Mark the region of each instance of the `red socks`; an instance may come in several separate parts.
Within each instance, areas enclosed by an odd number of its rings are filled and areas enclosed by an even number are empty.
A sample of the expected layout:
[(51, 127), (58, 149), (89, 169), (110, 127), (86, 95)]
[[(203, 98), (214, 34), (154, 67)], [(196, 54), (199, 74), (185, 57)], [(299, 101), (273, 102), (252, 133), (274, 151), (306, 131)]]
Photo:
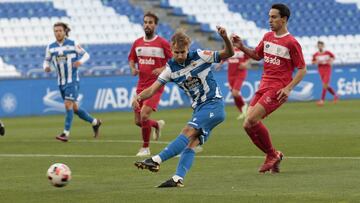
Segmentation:
[(250, 128), (245, 128), (246, 131), (249, 136), (254, 144), (262, 151), (267, 154), (274, 156), (276, 156), (276, 154), (275, 150), (272, 145), (270, 135), (267, 129), (262, 123), (263, 122), (260, 122), (254, 126)]
[(334, 88), (328, 87), (327, 89), (331, 94), (335, 96), (336, 94), (334, 90), (332, 89)]
[(143, 141), (143, 148), (145, 148), (149, 147), (150, 137), (151, 131), (151, 127), (158, 128), (158, 123), (156, 121), (152, 120), (145, 120), (147, 121), (142, 121), (142, 126), (141, 126)]
[(242, 111), (242, 107), (244, 106), (245, 102), (244, 102), (242, 97), (240, 96), (236, 96), (235, 98), (234, 96), (234, 101), (236, 106), (241, 113)]
[(321, 100), (325, 100), (326, 92), (327, 90), (323, 88), (322, 90), (321, 99)]

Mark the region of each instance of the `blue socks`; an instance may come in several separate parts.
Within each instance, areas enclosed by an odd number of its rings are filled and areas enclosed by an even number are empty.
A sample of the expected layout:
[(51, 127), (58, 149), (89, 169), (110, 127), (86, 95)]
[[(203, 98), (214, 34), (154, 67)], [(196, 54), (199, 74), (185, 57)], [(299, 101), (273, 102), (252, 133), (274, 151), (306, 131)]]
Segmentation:
[(77, 112), (76, 113), (79, 117), (80, 118), (83, 120), (88, 121), (86, 122), (92, 123), (94, 119), (87, 111), (79, 107)]
[(188, 138), (185, 135), (181, 134), (172, 142), (162, 151), (159, 154), (160, 157), (162, 162), (163, 162), (181, 153), (187, 146), (189, 142)]
[(64, 131), (65, 131), (69, 132), (72, 124), (73, 116), (74, 112), (73, 109), (69, 109), (71, 110), (66, 110), (65, 120), (65, 124)]
[(186, 148), (182, 153), (177, 167), (176, 174), (178, 176), (182, 178), (184, 178), (186, 174), (190, 169), (192, 165), (194, 159), (195, 153), (195, 151), (194, 150), (190, 148)]

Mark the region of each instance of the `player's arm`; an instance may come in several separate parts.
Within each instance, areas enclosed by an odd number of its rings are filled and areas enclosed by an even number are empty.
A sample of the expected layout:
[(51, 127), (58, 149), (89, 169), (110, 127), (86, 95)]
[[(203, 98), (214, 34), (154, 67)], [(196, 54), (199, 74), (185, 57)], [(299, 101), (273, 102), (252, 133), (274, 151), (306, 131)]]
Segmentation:
[(231, 39), (233, 46), (237, 47), (239, 49), (249, 56), (251, 58), (258, 61), (259, 60), (263, 59), (261, 58), (263, 57), (259, 56), (255, 49), (250, 48), (245, 46), (242, 41), (240, 37), (234, 34), (232, 34)]
[(223, 64), (224, 64), (225, 60), (221, 60), (221, 62), (216, 65), (215, 68), (216, 71), (220, 71)]
[(330, 56), (330, 58), (328, 62), (331, 66), (332, 65), (335, 59), (335, 55), (329, 51), (328, 52)]
[(234, 55), (234, 51), (233, 46), (227, 34), (226, 29), (220, 26), (218, 26), (216, 27), (219, 34), (222, 38), (224, 42), (224, 49), (219, 51), (219, 56), (221, 60), (223, 60), (230, 57)]
[(133, 108), (137, 108), (139, 106), (139, 102), (140, 102), (149, 98), (155, 94), (164, 84), (159, 81), (155, 81), (152, 85), (141, 92), (140, 94), (136, 95), (132, 103)]
[(45, 54), (45, 58), (43, 64), (43, 68), (45, 72), (50, 72), (51, 70), (50, 66), (51, 56), (49, 49), (49, 46), (47, 46)]
[(135, 76), (139, 73), (139, 71), (136, 67), (135, 62), (133, 60), (129, 60), (129, 65), (131, 72), (132, 75)]
[(82, 57), (79, 60), (73, 63), (73, 67), (77, 68), (78, 67), (80, 66), (90, 59), (90, 55), (86, 52), (86, 50), (81, 47), (80, 44), (75, 43), (75, 49), (76, 53), (80, 55)]
[(247, 60), (241, 63), (240, 63), (238, 68), (241, 69), (247, 69), (249, 67), (250, 63), (250, 59), (247, 59)]
[(316, 56), (316, 54), (314, 54), (312, 60), (312, 64), (317, 65), (318, 63)]

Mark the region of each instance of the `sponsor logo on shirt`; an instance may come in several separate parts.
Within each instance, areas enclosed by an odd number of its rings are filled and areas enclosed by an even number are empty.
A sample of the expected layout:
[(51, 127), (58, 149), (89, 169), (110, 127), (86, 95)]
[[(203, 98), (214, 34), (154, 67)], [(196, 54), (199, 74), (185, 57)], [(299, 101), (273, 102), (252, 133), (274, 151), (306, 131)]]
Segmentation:
[(188, 90), (195, 91), (201, 84), (201, 80), (197, 77), (190, 77), (192, 76), (188, 77), (184, 83), (184, 85)]
[(139, 60), (139, 64), (146, 65), (155, 65), (155, 60), (151, 58), (147, 59), (144, 59), (140, 58)]
[(274, 57), (264, 56), (264, 62), (267, 63), (276, 65), (280, 65), (280, 59), (279, 59), (276, 57)]

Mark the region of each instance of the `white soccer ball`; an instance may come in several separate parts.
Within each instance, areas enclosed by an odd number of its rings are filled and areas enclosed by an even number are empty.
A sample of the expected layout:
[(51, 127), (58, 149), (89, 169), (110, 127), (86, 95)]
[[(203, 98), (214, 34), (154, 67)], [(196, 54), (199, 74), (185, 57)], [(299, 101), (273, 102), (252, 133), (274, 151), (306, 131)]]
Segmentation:
[(71, 172), (70, 168), (66, 165), (62, 163), (56, 163), (52, 165), (51, 165), (47, 172), (47, 176), (49, 180), (52, 185), (58, 187), (62, 187), (68, 184), (71, 179)]

